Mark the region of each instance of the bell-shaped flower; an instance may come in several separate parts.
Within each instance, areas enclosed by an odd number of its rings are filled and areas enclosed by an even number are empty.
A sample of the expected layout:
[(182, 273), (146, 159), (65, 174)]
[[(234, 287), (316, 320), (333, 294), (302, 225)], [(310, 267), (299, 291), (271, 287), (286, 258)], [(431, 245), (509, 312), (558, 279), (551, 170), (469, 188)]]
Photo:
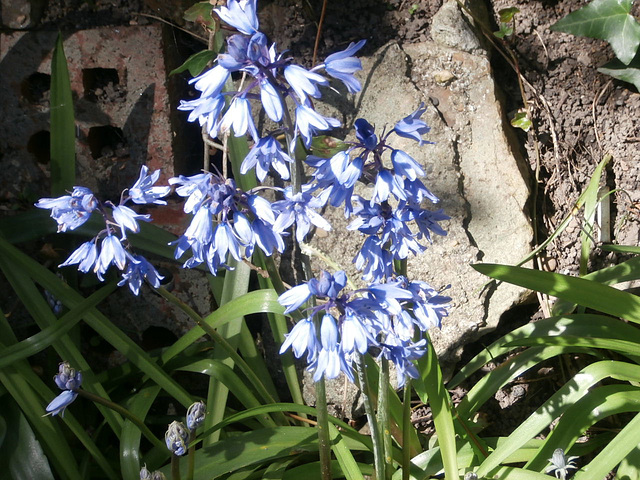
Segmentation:
[(105, 274), (111, 264), (116, 265), (120, 270), (124, 270), (127, 260), (127, 254), (122, 245), (119, 239), (109, 233), (102, 241), (100, 253), (94, 268), (94, 272), (95, 272), (100, 281), (104, 281), (103, 275)]
[(389, 198), (390, 194), (393, 194), (398, 200), (406, 200), (407, 198), (404, 189), (404, 185), (400, 176), (395, 174), (388, 170), (383, 168), (380, 171), (377, 176), (371, 200), (371, 205), (384, 202)]
[(66, 408), (77, 398), (78, 394), (77, 392), (70, 390), (65, 390), (56, 397), (50, 402), (46, 408), (47, 415), (51, 415), (54, 416), (59, 414), (64, 418), (64, 413)]
[(155, 268), (155, 267), (142, 256), (138, 255), (133, 255), (132, 257), (134, 261), (129, 262), (122, 276), (122, 280), (118, 283), (118, 287), (127, 284), (134, 295), (138, 296), (143, 279), (146, 279), (154, 288), (158, 288), (162, 285), (160, 281), (164, 278)]
[(82, 384), (82, 373), (71, 367), (67, 361), (59, 363), (59, 372), (54, 377), (54, 381), (61, 390), (77, 390)]
[(353, 55), (364, 46), (367, 40), (360, 40), (359, 42), (350, 44), (345, 50), (331, 54), (325, 60), (323, 66), (327, 74), (343, 82), (351, 94), (356, 93), (361, 90), (360, 82), (355, 78), (354, 73), (362, 69), (361, 61)]
[(420, 164), (404, 151), (394, 149), (391, 154), (391, 158), (395, 173), (399, 175), (403, 175), (411, 180), (416, 180), (418, 176), (424, 176), (425, 173)]
[(152, 186), (158, 181), (160, 174), (160, 170), (156, 170), (149, 176), (147, 166), (142, 165), (138, 180), (135, 183), (128, 191), (129, 196), (134, 203), (139, 204), (150, 204), (167, 205), (166, 201), (159, 199), (168, 196), (172, 188), (168, 186)]
[(295, 286), (279, 296), (278, 301), (281, 305), (285, 307), (285, 314), (292, 312), (298, 308), (307, 301), (312, 294), (309, 285), (307, 283)]
[(59, 265), (59, 267), (67, 266), (77, 264), (79, 263), (78, 270), (84, 273), (89, 272), (93, 267), (96, 261), (98, 254), (96, 244), (94, 240), (92, 240), (84, 243), (73, 252), (65, 262)]
[(298, 242), (303, 242), (310, 229), (312, 224), (326, 231), (331, 231), (331, 225), (315, 210), (323, 206), (322, 201), (307, 192), (299, 192), (293, 195), (291, 187), (287, 187), (284, 191), (285, 199), (274, 203), (273, 207), (279, 211), (279, 214), (274, 225), (274, 229), (280, 232), (285, 230), (292, 225), (295, 220), (296, 226), (296, 238)]
[(296, 358), (300, 358), (307, 351), (307, 359), (308, 363), (313, 362), (317, 355), (320, 345), (316, 336), (316, 330), (313, 321), (309, 318), (305, 318), (297, 323), (293, 328), (289, 334), (286, 334), (286, 338), (281, 347), (278, 353), (283, 354), (287, 349), (291, 348)]
[(295, 146), (296, 140), (298, 133), (302, 136), (304, 145), (308, 148), (311, 144), (312, 137), (316, 132), (329, 130), (340, 126), (340, 122), (336, 119), (329, 117), (324, 117), (316, 112), (312, 107), (302, 104), (296, 108), (296, 117), (295, 126), (296, 134), (292, 143), (292, 147)]
[(341, 371), (348, 377), (350, 381), (354, 381), (353, 373), (351, 368), (346, 361), (344, 354), (339, 347), (338, 340), (338, 331), (335, 319), (331, 314), (324, 314), (320, 328), (320, 338), (322, 347), (318, 353), (316, 361), (309, 365), (309, 369), (314, 371), (313, 379), (317, 382), (323, 377), (330, 379), (337, 378)]
[(259, 23), (256, 12), (256, 0), (246, 0), (242, 1), (232, 0), (228, 0), (227, 6), (221, 6), (213, 9), (224, 22), (246, 35), (252, 35), (258, 32)]
[(245, 135), (248, 130), (254, 139), (259, 138), (252, 116), (250, 102), (242, 96), (238, 96), (233, 99), (227, 111), (223, 116), (220, 123), (219, 131), (223, 133), (227, 132), (232, 126), (235, 137)]
[(280, 122), (283, 115), (283, 107), (281, 99), (276, 89), (267, 79), (260, 80), (260, 96), (262, 105), (269, 118), (275, 122)]
[(305, 103), (308, 95), (314, 98), (319, 98), (321, 95), (318, 85), (326, 86), (330, 84), (322, 75), (309, 71), (304, 68), (294, 64), (291, 64), (284, 68), (284, 76), (297, 95), (301, 102)]
[(148, 214), (143, 215), (137, 213), (129, 207), (122, 205), (114, 206), (112, 211), (114, 219), (121, 229), (122, 233), (122, 239), (126, 238), (126, 229), (136, 233), (140, 232), (140, 228), (137, 222), (139, 220), (150, 222), (152, 217)]
[(292, 159), (281, 149), (280, 142), (270, 135), (260, 139), (253, 147), (242, 162), (241, 167), (241, 174), (245, 174), (251, 169), (255, 167), (257, 178), (262, 182), (265, 178), (271, 166), (277, 171), (281, 178), (285, 180), (289, 179), (289, 170), (287, 164), (292, 162)]
[(393, 130), (399, 136), (416, 140), (421, 146), (426, 143), (433, 143), (423, 140), (421, 136), (428, 133), (430, 129), (424, 121), (419, 119), (427, 109), (422, 102), (417, 110), (412, 113), (398, 122), (396, 124)]
[(188, 408), (186, 416), (186, 422), (187, 428), (191, 431), (193, 431), (203, 424), (206, 416), (206, 406), (203, 401), (199, 401), (194, 403)]
[(373, 126), (365, 119), (359, 118), (354, 123), (357, 138), (362, 144), (366, 149), (372, 151), (377, 147), (378, 143), (378, 138), (375, 134), (375, 130)]

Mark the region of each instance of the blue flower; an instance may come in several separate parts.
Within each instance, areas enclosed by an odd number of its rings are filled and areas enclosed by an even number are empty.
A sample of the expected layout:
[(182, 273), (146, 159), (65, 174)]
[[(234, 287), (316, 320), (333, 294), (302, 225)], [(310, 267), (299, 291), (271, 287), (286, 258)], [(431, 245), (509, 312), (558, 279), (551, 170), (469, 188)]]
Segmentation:
[(228, 0), (227, 5), (213, 9), (223, 21), (246, 35), (252, 35), (258, 31), (259, 22), (256, 13), (256, 0), (245, 0), (243, 3), (236, 0)]
[(298, 242), (302, 242), (309, 231), (312, 224), (319, 228), (327, 231), (331, 230), (331, 225), (319, 214), (315, 210), (321, 208), (324, 203), (321, 199), (313, 196), (308, 192), (300, 192), (294, 195), (291, 187), (287, 187), (284, 191), (285, 199), (275, 202), (272, 206), (279, 212), (274, 225), (274, 230), (281, 232), (290, 227), (295, 221), (296, 225), (296, 238)]
[(278, 353), (283, 354), (287, 349), (291, 348), (296, 358), (300, 358), (307, 351), (307, 363), (313, 362), (317, 355), (320, 348), (320, 344), (316, 336), (315, 326), (311, 318), (305, 318), (296, 324), (289, 334), (285, 335), (286, 338), (281, 347)]
[(341, 322), (341, 341), (340, 343), (342, 351), (347, 355), (351, 355), (358, 351), (361, 354), (365, 354), (371, 345), (378, 345), (373, 337), (368, 331), (359, 316), (357, 316), (352, 308), (347, 308)]
[(356, 137), (361, 143), (364, 148), (371, 151), (375, 150), (378, 145), (378, 138), (375, 134), (374, 128), (367, 120), (360, 118), (354, 122)]
[(96, 261), (98, 254), (95, 239), (84, 243), (73, 252), (65, 262), (59, 265), (59, 267), (67, 266), (77, 264), (79, 263), (78, 270), (84, 273), (88, 273), (93, 267)]
[(212, 182), (212, 174), (208, 172), (199, 174), (188, 177), (182, 176), (170, 178), (169, 185), (179, 185), (176, 189), (176, 194), (187, 199), (182, 210), (186, 213), (191, 213), (199, 208), (201, 204), (206, 198), (209, 192)]
[(34, 205), (38, 208), (51, 209), (51, 217), (55, 219), (58, 224), (58, 232), (64, 232), (78, 228), (88, 220), (91, 214), (99, 205), (97, 200), (92, 192), (88, 188), (76, 186), (71, 194), (56, 198), (42, 198)]
[(316, 73), (307, 70), (295, 64), (291, 64), (284, 68), (284, 75), (288, 83), (293, 89), (302, 103), (307, 102), (307, 95), (318, 99), (321, 95), (317, 85), (322, 85), (327, 86), (329, 83), (324, 77)]
[(164, 277), (157, 271), (153, 265), (146, 260), (143, 256), (137, 255), (133, 255), (132, 257), (134, 261), (128, 262), (127, 267), (122, 276), (122, 280), (118, 284), (119, 287), (127, 284), (134, 295), (138, 296), (143, 279), (145, 279), (155, 288), (159, 288), (161, 284), (160, 282)]
[(407, 198), (404, 188), (404, 184), (400, 176), (383, 167), (378, 173), (375, 184), (374, 189), (370, 203), (375, 204), (385, 202), (391, 193), (399, 200), (406, 200)]
[(292, 142), (292, 147), (295, 146), (298, 133), (302, 136), (304, 145), (308, 148), (311, 144), (312, 137), (316, 132), (329, 130), (340, 126), (340, 122), (333, 118), (323, 116), (319, 114), (309, 106), (302, 104), (296, 108), (296, 118), (295, 127), (296, 133)]
[(46, 408), (47, 415), (51, 415), (54, 416), (59, 414), (64, 418), (64, 413), (67, 406), (68, 406), (77, 398), (78, 394), (77, 392), (70, 390), (65, 390), (56, 397), (50, 402)]
[(167, 205), (166, 201), (159, 199), (168, 196), (172, 188), (168, 186), (152, 186), (159, 178), (160, 174), (160, 170), (156, 170), (150, 176), (148, 173), (148, 168), (144, 165), (142, 165), (138, 180), (135, 183), (128, 191), (129, 196), (134, 203), (139, 204), (150, 204)]
[(391, 158), (395, 173), (404, 176), (413, 181), (419, 176), (424, 176), (425, 173), (421, 166), (409, 155), (405, 151), (393, 149)]
[(359, 42), (350, 44), (345, 50), (331, 54), (325, 60), (323, 64), (318, 67), (324, 67), (325, 71), (331, 76), (343, 82), (350, 93), (357, 93), (361, 88), (359, 81), (352, 75), (357, 71), (362, 69), (361, 61), (353, 55), (364, 46), (367, 40), (360, 40)]
[(433, 143), (423, 140), (421, 136), (428, 133), (430, 129), (425, 122), (419, 119), (423, 115), (426, 110), (423, 103), (421, 103), (417, 110), (400, 121), (397, 122), (393, 130), (399, 136), (416, 140), (421, 146), (426, 143)]
[(111, 264), (116, 265), (120, 270), (124, 270), (127, 260), (127, 253), (121, 244), (119, 239), (109, 233), (103, 240), (101, 246), (101, 250), (94, 269), (95, 272), (100, 281), (104, 281), (103, 275), (105, 274)]
[(391, 335), (386, 338), (384, 343), (381, 343), (382, 348), (381, 355), (394, 363), (397, 371), (398, 384), (398, 388), (402, 388), (406, 380), (406, 377), (415, 378), (419, 378), (419, 373), (413, 361), (422, 357), (426, 351), (427, 347), (427, 340), (423, 339), (417, 342), (403, 341), (396, 337)]
[(82, 384), (82, 373), (71, 367), (67, 361), (59, 363), (59, 371), (54, 377), (54, 381), (61, 390), (77, 390)]
[(114, 219), (121, 229), (123, 239), (126, 238), (126, 228), (135, 233), (140, 232), (140, 228), (137, 222), (139, 220), (150, 222), (152, 217), (148, 214), (144, 215), (138, 214), (130, 208), (124, 205), (117, 206), (112, 206), (112, 211)]
[(285, 307), (285, 314), (292, 312), (298, 308), (307, 301), (312, 294), (309, 286), (307, 283), (295, 286), (284, 293), (278, 298), (278, 302)]
[(362, 278), (367, 281), (379, 281), (385, 278), (391, 277), (393, 273), (393, 256), (390, 251), (382, 247), (382, 243), (378, 236), (373, 235), (366, 238), (361, 248), (355, 257), (353, 261), (357, 269), (363, 272)]
[(282, 149), (279, 142), (273, 136), (267, 136), (260, 139), (254, 146), (241, 164), (241, 174), (245, 174), (251, 169), (255, 167), (257, 178), (262, 182), (265, 178), (271, 166), (275, 169), (283, 180), (289, 180), (289, 170), (287, 164), (293, 161)]
[(280, 122), (283, 116), (284, 108), (280, 97), (275, 87), (265, 78), (260, 81), (260, 96), (263, 108), (271, 120), (275, 122)]
[(224, 133), (228, 131), (230, 127), (233, 127), (234, 135), (237, 137), (247, 134), (247, 129), (254, 139), (259, 138), (252, 116), (250, 103), (246, 98), (239, 96), (233, 99), (227, 111), (223, 116), (219, 128), (220, 132)]
[(187, 452), (188, 430), (182, 422), (174, 421), (169, 425), (165, 435), (165, 442), (168, 449), (173, 455), (182, 456)]
[(328, 379), (332, 379), (337, 377), (341, 371), (348, 377), (350, 381), (354, 382), (353, 372), (346, 360), (344, 354), (339, 347), (338, 340), (338, 330), (335, 318), (329, 314), (324, 314), (320, 328), (321, 349), (319, 351), (316, 360), (309, 365), (309, 369), (315, 371), (313, 378), (317, 383), (323, 376)]

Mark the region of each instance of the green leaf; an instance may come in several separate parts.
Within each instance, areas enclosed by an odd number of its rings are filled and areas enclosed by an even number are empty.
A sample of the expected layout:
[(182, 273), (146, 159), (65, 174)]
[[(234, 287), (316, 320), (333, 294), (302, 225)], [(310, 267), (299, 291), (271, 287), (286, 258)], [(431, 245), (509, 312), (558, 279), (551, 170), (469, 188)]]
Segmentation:
[(614, 78), (633, 84), (639, 92), (640, 90), (640, 49), (636, 55), (630, 63), (626, 65), (618, 59), (614, 59), (597, 69), (600, 72), (611, 76)]
[(633, 0), (595, 0), (580, 9), (570, 14), (551, 26), (551, 31), (559, 31), (576, 35), (606, 40), (610, 43), (617, 57), (625, 64), (629, 64), (635, 56), (640, 44), (640, 25), (630, 13)]
[(59, 32), (53, 54), (51, 63), (50, 116), (50, 157), (51, 191), (54, 196), (62, 195), (75, 184), (75, 124), (72, 93), (66, 59), (63, 48), (62, 36)]
[(362, 473), (352, 453), (348, 447), (344, 437), (340, 433), (334, 425), (329, 424), (329, 429), (332, 446), (331, 448), (335, 455), (340, 465), (341, 470), (349, 480), (364, 480)]
[(478, 271), (490, 277), (564, 299), (568, 301), (640, 324), (640, 297), (591, 281), (559, 274), (497, 264), (479, 264), (472, 267)]
[(507, 7), (509, 8), (505, 8), (498, 11), (499, 19), (500, 17), (500, 22), (504, 23), (508, 23), (512, 21), (515, 15), (516, 14), (520, 12), (520, 10), (516, 7)]
[(190, 56), (183, 64), (170, 72), (169, 76), (188, 70), (192, 77), (198, 76), (202, 73), (209, 63), (216, 55), (216, 53), (210, 50), (204, 50)]
[[(502, 39), (513, 34), (513, 27), (510, 25), (505, 23), (501, 23), (498, 31), (493, 32), (494, 36)], [(521, 126), (515, 123), (516, 119), (514, 118), (511, 122), (512, 126), (516, 127), (521, 128), (526, 131), (530, 128), (531, 123), (529, 120), (529, 124), (526, 130)], [(519, 115), (525, 115), (525, 119), (527, 114), (516, 114)]]
[(215, 21), (212, 15), (213, 11), (213, 5), (208, 1), (202, 1), (193, 5), (185, 11), (183, 16), (184, 20), (200, 24), (206, 28), (213, 29), (212, 27), (215, 25)]
[[(124, 480), (139, 480), (141, 464), (140, 457), (140, 447), (141, 433), (138, 427), (131, 420), (126, 419), (123, 426), (120, 444), (120, 463), (122, 476)], [(149, 387), (144, 388), (133, 397), (129, 403), (128, 408), (131, 413), (139, 418), (143, 421), (160, 391), (160, 387), (154, 385)]]
[[(518, 112), (510, 122), (513, 127), (522, 129), (523, 131), (528, 132), (532, 125), (531, 121), (528, 117), (526, 112)], [(511, 35), (512, 31), (510, 33), (506, 33), (506, 35)]]
[(42, 448), (28, 422), (14, 400), (9, 397), (2, 397), (0, 401), (0, 409), (2, 413), (0, 418), (6, 427), (4, 441), (0, 441), (0, 469), (3, 473), (2, 477), (15, 480), (28, 479), (46, 480), (54, 478), (47, 458), (43, 452)]

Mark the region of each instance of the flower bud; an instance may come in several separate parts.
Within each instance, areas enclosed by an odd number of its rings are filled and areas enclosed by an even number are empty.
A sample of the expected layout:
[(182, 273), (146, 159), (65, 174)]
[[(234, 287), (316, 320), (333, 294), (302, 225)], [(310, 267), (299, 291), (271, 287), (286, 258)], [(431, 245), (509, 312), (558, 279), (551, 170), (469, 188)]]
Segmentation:
[(81, 372), (77, 371), (73, 368), (72, 368), (68, 362), (61, 362), (59, 365), (59, 370), (58, 374), (54, 376), (54, 381), (58, 387), (62, 390), (70, 390), (74, 391), (81, 387), (82, 380), (82, 376)]
[(165, 440), (167, 448), (174, 454), (180, 456), (184, 455), (187, 450), (188, 430), (182, 422), (175, 421), (170, 424), (166, 433), (165, 434)]
[(206, 414), (206, 406), (203, 401), (199, 401), (192, 404), (187, 411), (186, 419), (186, 423), (187, 427), (190, 431), (194, 431), (200, 426), (204, 423), (205, 418)]

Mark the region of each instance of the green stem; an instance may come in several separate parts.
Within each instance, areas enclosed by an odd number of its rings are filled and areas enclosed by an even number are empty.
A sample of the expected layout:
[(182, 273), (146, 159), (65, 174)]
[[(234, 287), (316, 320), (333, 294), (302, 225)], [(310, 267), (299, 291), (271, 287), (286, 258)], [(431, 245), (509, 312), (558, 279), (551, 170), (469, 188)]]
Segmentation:
[(332, 480), (331, 461), (331, 450), (329, 433), (328, 410), (326, 396), (325, 380), (323, 375), (319, 381), (315, 383), (316, 396), (317, 424), (319, 444), (319, 451), (321, 474), (322, 480)]
[(363, 393), (363, 401), (371, 433), (374, 457), (374, 464), (375, 480), (385, 480), (385, 475), (384, 448), (381, 439), (377, 420), (375, 415), (374, 408), (371, 401), (371, 391), (365, 373), (366, 366), (362, 355), (358, 355), (356, 362), (358, 379), (360, 384), (360, 388)]
[(402, 437), (402, 480), (409, 480), (410, 478), (411, 452), (410, 445), (410, 432), (413, 427), (411, 421), (411, 380), (407, 379), (404, 386), (403, 397), (403, 414)]
[(378, 393), (378, 401), (377, 416), (378, 424), (382, 438), (384, 457), (385, 474), (388, 475), (392, 472), (391, 466), (392, 458), (392, 440), (390, 431), (389, 416), (389, 362), (387, 358), (382, 357), (380, 363)]
[(187, 466), (188, 470), (187, 471), (187, 480), (193, 480), (194, 473), (195, 467), (195, 447), (194, 443), (196, 439), (195, 431), (191, 431), (189, 437), (189, 444)]
[(155, 436), (147, 426), (140, 419), (125, 408), (111, 401), (87, 391), (82, 389), (77, 390), (79, 395), (95, 403), (105, 406), (122, 415), (136, 425), (141, 432), (148, 440), (152, 442), (155, 447), (166, 448), (165, 444)]
[(180, 457), (172, 453), (171, 458), (171, 472), (172, 480), (180, 480), (180, 467), (179, 465)]

